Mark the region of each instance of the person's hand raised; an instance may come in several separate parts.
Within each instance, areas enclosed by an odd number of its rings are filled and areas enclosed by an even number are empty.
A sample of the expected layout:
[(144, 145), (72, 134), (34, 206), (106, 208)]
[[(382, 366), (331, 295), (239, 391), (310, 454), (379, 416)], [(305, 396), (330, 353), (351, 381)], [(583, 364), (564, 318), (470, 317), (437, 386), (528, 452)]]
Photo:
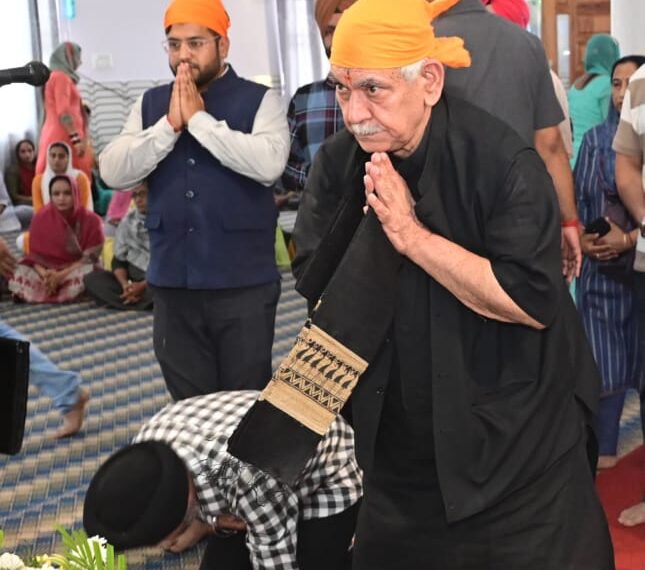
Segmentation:
[(169, 123), (175, 132), (181, 131), (185, 125), (184, 125), (182, 117), (181, 108), (180, 83), (178, 77), (176, 77), (173, 86), (167, 118)]
[(406, 183), (395, 169), (386, 153), (373, 153), (370, 160), (366, 165), (366, 173), (364, 180), (366, 199), (367, 205), (372, 208), (380, 221), (388, 238), (396, 250), (406, 256), (409, 248), (417, 239), (418, 230), (423, 228), (415, 215), (414, 208), (415, 203)]
[(198, 90), (192, 75), (189, 64), (183, 63), (178, 66), (177, 79), (180, 84), (181, 110), (181, 114), (184, 125), (187, 125), (192, 116), (199, 111), (203, 111), (205, 107), (204, 102)]

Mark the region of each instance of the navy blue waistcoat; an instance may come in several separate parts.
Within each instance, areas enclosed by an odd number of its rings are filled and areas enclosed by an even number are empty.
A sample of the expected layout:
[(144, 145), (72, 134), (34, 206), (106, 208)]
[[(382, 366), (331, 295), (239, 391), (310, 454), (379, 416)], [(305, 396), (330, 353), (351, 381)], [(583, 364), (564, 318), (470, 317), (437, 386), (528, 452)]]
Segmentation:
[[(213, 289), (234, 288), (262, 284), (278, 280), (274, 249), (277, 214), (271, 187), (267, 187), (224, 166), (185, 129), (172, 150), (148, 177), (149, 190), (146, 223), (150, 236), (151, 257), (147, 275), (148, 282), (154, 286), (195, 289)], [(255, 116), (267, 88), (238, 77), (230, 67), (226, 74), (212, 83), (202, 95), (207, 112), (218, 120), (225, 120), (230, 128), (245, 133), (251, 133)], [(148, 90), (143, 96), (142, 121), (144, 129), (154, 124), (168, 112), (172, 83)]]

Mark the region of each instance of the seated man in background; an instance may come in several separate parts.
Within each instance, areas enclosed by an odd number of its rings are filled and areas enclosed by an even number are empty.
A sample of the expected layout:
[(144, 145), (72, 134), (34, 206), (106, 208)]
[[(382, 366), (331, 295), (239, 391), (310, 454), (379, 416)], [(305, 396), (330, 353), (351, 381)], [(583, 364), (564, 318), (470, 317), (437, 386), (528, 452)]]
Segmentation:
[[(30, 343), (29, 356), (29, 377), (30, 385), (34, 386), (53, 401), (54, 406), (63, 416), (63, 425), (54, 433), (53, 438), (61, 438), (70, 436), (79, 432), (83, 423), (86, 405), (89, 399), (89, 392), (80, 386), (81, 379), (78, 373), (61, 370), (32, 343)], [(16, 267), (16, 263), (5, 241), (0, 237), (0, 276), (9, 279)], [(23, 341), (27, 339), (0, 319), (0, 337)]]
[(318, 447), (316, 454), (303, 470), (296, 485), (291, 489), (252, 466), (239, 461), (227, 452), (228, 439), (259, 394), (255, 391), (216, 392), (169, 404), (144, 425), (132, 444), (112, 455), (100, 468), (90, 483), (85, 500), (83, 522), (87, 533), (103, 536), (118, 549), (158, 544), (169, 551), (178, 552), (194, 545), (205, 536), (209, 537), (201, 568), (226, 570), (269, 569), (294, 570), (349, 570), (349, 553), (361, 491), (360, 473), (354, 455), (352, 430), (342, 418), (338, 418)]
[(139, 310), (152, 308), (152, 295), (147, 286), (145, 274), (148, 266), (150, 255), (149, 235), (145, 225), (145, 219), (147, 208), (147, 185), (144, 183), (132, 189), (131, 194), (136, 207), (128, 212), (118, 225), (114, 242), (114, 255), (112, 261), (112, 272), (104, 271), (96, 271), (85, 276), (84, 281), (87, 292), (100, 304), (119, 309), (130, 309)]

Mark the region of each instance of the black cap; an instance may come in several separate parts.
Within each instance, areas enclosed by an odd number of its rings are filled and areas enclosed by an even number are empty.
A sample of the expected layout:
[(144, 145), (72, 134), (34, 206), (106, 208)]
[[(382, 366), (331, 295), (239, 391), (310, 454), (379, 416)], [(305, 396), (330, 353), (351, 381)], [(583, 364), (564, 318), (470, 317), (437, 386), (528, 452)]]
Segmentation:
[(103, 537), (118, 550), (157, 544), (181, 525), (187, 511), (189, 495), (189, 475), (185, 464), (169, 445), (156, 441), (148, 441), (127, 446), (110, 457), (99, 469), (91, 481), (85, 498), (83, 518), (83, 524), (88, 535), (98, 535)]

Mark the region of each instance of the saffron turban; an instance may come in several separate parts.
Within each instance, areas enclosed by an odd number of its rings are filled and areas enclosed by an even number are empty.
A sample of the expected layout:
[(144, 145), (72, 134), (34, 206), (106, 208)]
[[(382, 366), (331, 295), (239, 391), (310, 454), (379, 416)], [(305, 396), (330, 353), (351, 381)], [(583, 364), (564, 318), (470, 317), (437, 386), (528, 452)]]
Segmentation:
[(526, 0), (492, 0), (489, 4), (497, 15), (510, 21), (511, 22), (516, 24), (523, 28), (527, 27), (530, 20), (530, 12)]
[(457, 4), (459, 0), (437, 0), (430, 2), (423, 0), (359, 0), (344, 12), (337, 26), (333, 40), (330, 60), (332, 65), (347, 68), (372, 69), (386, 69), (397, 68), (429, 58), (435, 59), (450, 67), (469, 67), (471, 59), (462, 39), (455, 37), (435, 37), (431, 22), (437, 16)]
[(342, 12), (352, 4), (354, 0), (316, 0), (314, 17), (322, 35), (333, 14), (337, 12)]
[(168, 7), (165, 13), (164, 20), (164, 30), (175, 24), (184, 24), (189, 23), (201, 25), (206, 27), (223, 37), (227, 37), (227, 32), (230, 25), (230, 19), (225, 9), (220, 0), (174, 0)]

